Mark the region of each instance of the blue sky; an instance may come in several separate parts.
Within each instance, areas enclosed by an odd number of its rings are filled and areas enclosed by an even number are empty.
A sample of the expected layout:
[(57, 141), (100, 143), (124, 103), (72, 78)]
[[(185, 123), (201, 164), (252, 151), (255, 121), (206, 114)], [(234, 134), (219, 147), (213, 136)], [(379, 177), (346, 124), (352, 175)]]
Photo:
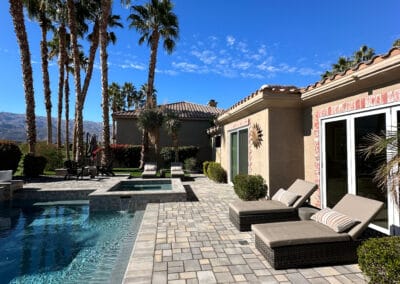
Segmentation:
[[(387, 53), (395, 39), (400, 38), (400, 1), (396, 0), (375, 1), (369, 0), (340, 0), (332, 1), (310, 0), (236, 0), (232, 1), (214, 0), (174, 0), (175, 6), (174, 10), (179, 17), (180, 27), (180, 37), (175, 51), (171, 56), (159, 49), (155, 86), (158, 91), (158, 103), (167, 103), (183, 101), (205, 104), (211, 99), (216, 99), (219, 107), (226, 108), (258, 89), (263, 84), (295, 85), (302, 88), (319, 80), (322, 73), (342, 55), (349, 56), (362, 45), (366, 44), (375, 49), (378, 54)], [(116, 45), (109, 47), (109, 81), (118, 83), (131, 82), (137, 87), (146, 82), (149, 56), (149, 48), (145, 45), (139, 46), (137, 42), (139, 37), (135, 30), (129, 30), (126, 19), (130, 12), (116, 0), (113, 6), (113, 12), (122, 16), (125, 28), (114, 30), (118, 38)], [(9, 13), (9, 2), (4, 0), (0, 4), (0, 87), (0, 111), (24, 113), (25, 108), (19, 52)], [(39, 47), (40, 31), (36, 22), (26, 21), (32, 57), (37, 115), (45, 115), (40, 64), (40, 52)], [(85, 105), (84, 116), (85, 120), (101, 121), (101, 94), (99, 61), (98, 58)], [(50, 65), (50, 74), (53, 108), (52, 115), (56, 117), (57, 99), (57, 64), (54, 60)], [(70, 106), (74, 105), (73, 93)], [(83, 42), (86, 52), (89, 48)]]

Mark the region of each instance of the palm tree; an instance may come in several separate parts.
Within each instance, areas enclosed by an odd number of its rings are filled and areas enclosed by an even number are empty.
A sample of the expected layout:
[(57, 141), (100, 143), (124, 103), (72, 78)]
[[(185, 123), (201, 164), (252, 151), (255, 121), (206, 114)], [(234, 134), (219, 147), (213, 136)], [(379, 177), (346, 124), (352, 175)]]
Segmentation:
[(125, 100), (122, 93), (121, 87), (117, 83), (113, 82), (108, 88), (109, 100), (109, 106), (112, 112), (112, 127), (113, 131), (112, 138), (114, 141), (115, 137), (115, 131), (116, 127), (115, 124), (114, 113), (123, 110), (125, 106)]
[[(375, 170), (374, 178), (373, 181), (383, 190), (388, 190), (392, 196), (399, 210), (399, 195), (397, 190), (400, 180), (400, 155), (399, 148), (400, 130), (399, 125), (395, 131), (389, 131), (380, 135), (373, 133), (368, 134), (364, 139), (365, 145), (360, 149), (360, 153), (367, 159), (371, 157), (378, 156), (384, 157), (382, 164)], [(386, 157), (390, 157), (387, 160)]]
[(154, 85), (154, 79), (156, 66), (158, 45), (160, 38), (164, 39), (163, 44), (164, 48), (168, 53), (172, 53), (176, 45), (175, 41), (179, 36), (179, 32), (178, 17), (172, 12), (173, 6), (170, 0), (149, 0), (151, 1), (143, 6), (138, 5), (132, 6), (133, 12), (128, 18), (131, 22), (129, 26), (131, 28), (135, 28), (141, 36), (139, 40), (139, 44), (142, 44), (146, 41), (151, 48), (148, 77), (147, 108), (153, 108), (157, 106), (156, 100), (152, 96)]
[(175, 155), (175, 163), (179, 161), (178, 149), (179, 151), (178, 144), (178, 133), (180, 129), (182, 124), (178, 117), (174, 112), (170, 111), (166, 113), (164, 126), (168, 134), (171, 136), (173, 144)]
[(334, 73), (338, 73), (342, 72), (346, 70), (352, 66), (352, 62), (349, 58), (342, 56), (340, 58), (339, 56), (338, 62), (332, 65), (332, 68)]
[(26, 32), (24, 20), (23, 5), (22, 0), (9, 0), (10, 6), (10, 15), (11, 15), (20, 51), (21, 62), (25, 96), (26, 108), (27, 137), (29, 148), (29, 153), (35, 154), (36, 134), (36, 128), (35, 105), (33, 83), (32, 69), (31, 62), (30, 54), (29, 45)]
[(140, 100), (140, 92), (138, 92), (133, 84), (128, 82), (125, 82), (121, 89), (123, 99), (126, 101), (126, 105), (128, 109), (132, 107), (133, 106), (135, 106), (136, 109), (139, 108)]
[(373, 48), (369, 48), (368, 46), (364, 45), (362, 46), (361, 46), (359, 50), (354, 53), (353, 58), (353, 65), (355, 65), (362, 62), (370, 60), (375, 54), (375, 52)]
[(394, 41), (392, 45), (394, 47), (400, 47), (400, 39), (398, 39)]
[(43, 86), (45, 102), (46, 113), (47, 121), (47, 143), (50, 144), (52, 143), (52, 123), (51, 110), (52, 106), (51, 101), (51, 95), (49, 74), (48, 67), (48, 59), (47, 36), (47, 32), (51, 29), (52, 25), (51, 21), (48, 16), (47, 5), (46, 1), (40, 0), (24, 0), (24, 4), (27, 9), (29, 18), (38, 21), (41, 31), (41, 40), (40, 44), (41, 50), (41, 61)]

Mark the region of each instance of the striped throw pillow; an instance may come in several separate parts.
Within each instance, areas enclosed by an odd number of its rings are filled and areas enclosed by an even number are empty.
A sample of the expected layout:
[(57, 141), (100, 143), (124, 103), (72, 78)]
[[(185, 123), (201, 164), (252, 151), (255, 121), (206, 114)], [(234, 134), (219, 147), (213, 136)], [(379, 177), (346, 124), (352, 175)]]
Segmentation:
[(286, 206), (290, 206), (297, 200), (299, 196), (291, 192), (285, 190), (281, 188), (276, 192), (272, 198), (272, 200), (278, 201), (286, 205)]
[(341, 213), (335, 211), (329, 208), (324, 208), (315, 214), (311, 216), (311, 219), (317, 222), (325, 225), (329, 227), (335, 231), (336, 232), (340, 233), (345, 231), (353, 227), (358, 221), (351, 218)]

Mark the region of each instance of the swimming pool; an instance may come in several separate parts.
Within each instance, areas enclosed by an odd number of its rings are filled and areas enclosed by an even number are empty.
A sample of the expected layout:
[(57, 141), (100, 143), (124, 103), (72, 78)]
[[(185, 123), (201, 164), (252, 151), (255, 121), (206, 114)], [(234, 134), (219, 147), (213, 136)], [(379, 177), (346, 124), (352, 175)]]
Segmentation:
[(161, 180), (138, 180), (126, 181), (122, 181), (115, 186), (110, 189), (109, 191), (138, 191), (159, 190), (172, 190), (172, 184), (171, 180), (167, 180), (163, 179)]
[(4, 204), (0, 204), (0, 215), (8, 226), (0, 226), (0, 283), (121, 283), (123, 278), (143, 215), (144, 211), (126, 212), (89, 212), (89, 206), (88, 201), (60, 201), (42, 203), (20, 204), (15, 203), (11, 206)]

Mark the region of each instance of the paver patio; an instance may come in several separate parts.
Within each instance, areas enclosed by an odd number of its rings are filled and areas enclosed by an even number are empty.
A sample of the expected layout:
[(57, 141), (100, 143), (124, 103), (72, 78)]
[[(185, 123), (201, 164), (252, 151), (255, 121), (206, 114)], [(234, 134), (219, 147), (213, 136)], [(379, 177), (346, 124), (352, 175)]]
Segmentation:
[(254, 246), (254, 234), (250, 232), (240, 232), (231, 224), (228, 214), (228, 204), (237, 199), (232, 187), (226, 184), (218, 184), (209, 180), (202, 175), (196, 175), (193, 181), (183, 183), (190, 187), (199, 200), (191, 202), (180, 202), (157, 204), (148, 204), (125, 277), (124, 283), (253, 283), (367, 283), (357, 264), (329, 267), (302, 269), (274, 270)]

